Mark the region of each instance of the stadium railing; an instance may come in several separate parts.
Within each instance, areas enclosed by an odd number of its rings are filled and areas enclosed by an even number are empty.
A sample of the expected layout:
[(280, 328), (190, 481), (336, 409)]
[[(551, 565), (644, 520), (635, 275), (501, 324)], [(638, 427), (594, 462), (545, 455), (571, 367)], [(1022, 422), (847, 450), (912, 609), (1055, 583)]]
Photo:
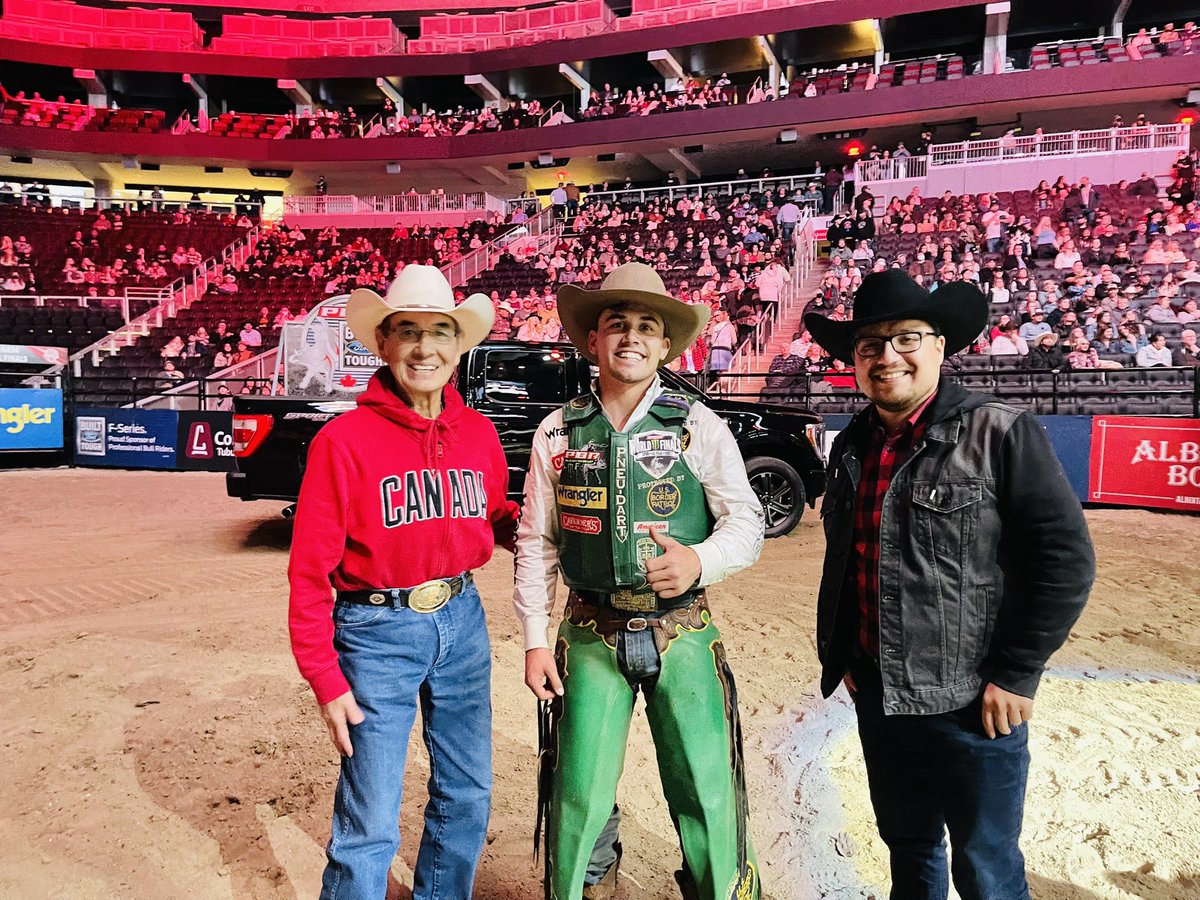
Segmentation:
[(1027, 162), (1042, 158), (1074, 157), (1095, 154), (1109, 155), (1126, 151), (1162, 150), (1172, 152), (1189, 149), (1190, 128), (1186, 124), (1170, 123), (1157, 125), (1037, 134), (1008, 135), (1000, 138), (931, 145), (927, 156), (916, 156), (900, 159), (859, 160), (855, 165), (858, 184), (926, 177), (931, 169), (954, 166), (989, 165), (1006, 161)]

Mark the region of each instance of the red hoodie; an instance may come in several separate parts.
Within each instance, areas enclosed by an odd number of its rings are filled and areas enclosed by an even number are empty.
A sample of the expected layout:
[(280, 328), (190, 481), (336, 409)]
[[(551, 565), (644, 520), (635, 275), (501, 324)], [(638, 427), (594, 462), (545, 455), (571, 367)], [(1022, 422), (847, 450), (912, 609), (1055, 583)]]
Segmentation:
[(325, 703), (351, 690), (338, 664), (332, 619), (333, 591), (414, 586), (431, 579), (452, 577), (489, 561), (496, 541), (511, 548), (519, 507), (507, 499), (508, 467), (494, 425), (480, 413), (466, 407), (457, 390), (448, 386), (443, 393), (443, 410), (435, 421), (420, 416), (395, 393), (391, 373), (384, 368), (372, 378), (354, 410), (322, 427), (311, 447), (297, 507), (289, 567), (291, 645), (301, 673), (310, 683), (319, 703)]

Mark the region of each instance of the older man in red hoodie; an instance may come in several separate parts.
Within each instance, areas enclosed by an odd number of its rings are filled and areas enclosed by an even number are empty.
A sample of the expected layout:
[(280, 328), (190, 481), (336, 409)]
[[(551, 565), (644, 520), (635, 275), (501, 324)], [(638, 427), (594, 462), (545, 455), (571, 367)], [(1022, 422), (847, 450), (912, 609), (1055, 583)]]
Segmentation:
[(382, 297), (365, 288), (354, 292), (347, 305), (347, 323), (357, 339), (385, 362), (351, 411), (322, 428), (312, 445), (298, 504), (289, 570), (291, 643), (300, 671), (312, 686), (335, 748), (342, 757), (321, 898), (383, 898), (399, 839), (398, 821), (409, 736), (419, 707), (431, 771), (423, 834), (414, 871), (414, 900), (468, 900), (485, 838), (492, 786), (490, 652), (484, 612), (470, 572), (490, 560), (496, 540), (512, 549), (518, 507), (506, 498), (509, 470), (494, 426), (449, 386), (461, 353), (485, 339), (495, 314), (489, 298), (477, 293), (456, 308), (450, 286), (437, 268), (410, 264)]

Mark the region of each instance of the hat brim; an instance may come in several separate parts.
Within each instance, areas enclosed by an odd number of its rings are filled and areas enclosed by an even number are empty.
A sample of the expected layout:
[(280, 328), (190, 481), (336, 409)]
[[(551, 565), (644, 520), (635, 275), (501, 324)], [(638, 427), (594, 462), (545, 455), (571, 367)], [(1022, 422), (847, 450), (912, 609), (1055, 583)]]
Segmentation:
[(417, 304), (408, 304), (398, 307), (391, 306), (376, 292), (368, 288), (359, 288), (351, 293), (346, 305), (346, 319), (347, 325), (354, 338), (376, 356), (382, 357), (376, 328), (389, 316), (398, 312), (434, 313), (453, 319), (459, 327), (460, 353), (480, 344), (490, 333), (495, 317), (495, 309), (490, 298), (482, 293), (471, 294), (463, 303), (450, 310)]
[(959, 282), (945, 285), (929, 295), (927, 300), (905, 307), (902, 312), (895, 312), (845, 321), (833, 321), (817, 313), (809, 313), (804, 318), (804, 323), (816, 342), (832, 356), (854, 366), (853, 342), (856, 332), (863, 327), (884, 322), (911, 319), (926, 321), (937, 328), (946, 339), (945, 356), (949, 357), (967, 347), (983, 332), (988, 320), (988, 310), (986, 298), (976, 287)]
[(690, 305), (664, 294), (627, 289), (587, 290), (570, 285), (565, 285), (558, 290), (558, 310), (563, 329), (571, 342), (587, 360), (597, 365), (598, 360), (588, 349), (588, 335), (597, 325), (600, 314), (604, 309), (622, 302), (633, 303), (651, 310), (663, 319), (665, 333), (671, 343), (670, 351), (662, 364), (670, 363), (683, 354), (701, 333), (711, 317), (711, 308), (706, 304)]

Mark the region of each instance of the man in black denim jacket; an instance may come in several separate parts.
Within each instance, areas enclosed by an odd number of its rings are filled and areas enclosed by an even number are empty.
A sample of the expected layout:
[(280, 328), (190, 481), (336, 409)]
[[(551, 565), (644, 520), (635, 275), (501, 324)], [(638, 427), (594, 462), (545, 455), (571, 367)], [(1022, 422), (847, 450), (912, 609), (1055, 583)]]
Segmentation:
[(1094, 553), (1081, 510), (1042, 427), (1032, 415), (939, 378), (942, 360), (975, 340), (987, 321), (986, 299), (969, 285), (949, 284), (930, 294), (897, 269), (868, 276), (857, 294), (852, 322), (805, 320), (815, 339), (831, 354), (854, 364), (859, 387), (872, 402), (835, 441), (830, 458), (829, 485), (821, 510), (828, 544), (819, 598), (817, 635), (825, 697), (844, 682), (854, 700), (877, 824), (891, 856), (892, 899), (946, 898), (949, 886), (944, 838), (947, 828), (954, 851), (953, 878), (962, 900), (1026, 900), (1029, 896), (1019, 841), (1029, 757), (1026, 726), (1042, 670), (1081, 613), (1095, 575)]

